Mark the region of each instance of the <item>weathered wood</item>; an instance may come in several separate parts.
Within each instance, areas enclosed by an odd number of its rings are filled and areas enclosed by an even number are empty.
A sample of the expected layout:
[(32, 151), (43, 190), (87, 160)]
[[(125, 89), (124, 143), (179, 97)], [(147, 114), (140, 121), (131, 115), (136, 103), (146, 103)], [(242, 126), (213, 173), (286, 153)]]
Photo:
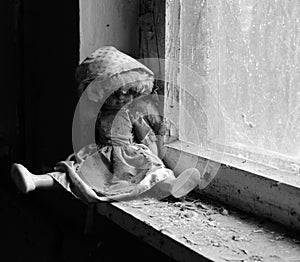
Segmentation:
[(111, 204), (107, 203), (102, 203), (97, 205), (97, 210), (101, 215), (105, 216), (129, 232), (177, 261), (184, 261), (188, 262), (197, 261), (281, 261), (292, 261), (300, 256), (299, 240), (294, 237), (288, 235), (278, 227), (271, 224), (245, 215), (237, 213), (235, 209), (230, 208), (226, 208), (211, 201), (200, 199), (198, 196), (190, 194), (184, 202), (164, 201), (159, 201), (152, 199), (147, 199), (116, 203)]
[(139, 56), (144, 64), (150, 68), (154, 72), (155, 78), (155, 82), (156, 90), (158, 94), (163, 95), (164, 91), (164, 86), (163, 82), (165, 77), (164, 76), (165, 40), (165, 0), (150, 0), (152, 1), (143, 0), (140, 4), (139, 30), (140, 34), (139, 51)]
[[(132, 207), (126, 203), (120, 203), (114, 204), (102, 203), (97, 205), (97, 209), (100, 214), (108, 218), (115, 223), (135, 236), (143, 240), (143, 241), (169, 256), (177, 261), (195, 262), (208, 261), (214, 261), (198, 253), (183, 242), (182, 239), (178, 239), (164, 231), (160, 227), (156, 225), (151, 223), (147, 216), (141, 212), (137, 212), (138, 210), (134, 207)], [(156, 207), (152, 204), (151, 209)], [(169, 214), (165, 214), (166, 216)]]
[(166, 35), (165, 39), (166, 43), (165, 50), (166, 56), (165, 71), (165, 78), (166, 82), (165, 87), (165, 93), (164, 114), (166, 118), (170, 123), (168, 140), (175, 139), (179, 137), (179, 133), (178, 129), (179, 123), (179, 96), (178, 79), (177, 79), (179, 67), (178, 65), (180, 53), (180, 12), (180, 1), (176, 1), (166, 0)]

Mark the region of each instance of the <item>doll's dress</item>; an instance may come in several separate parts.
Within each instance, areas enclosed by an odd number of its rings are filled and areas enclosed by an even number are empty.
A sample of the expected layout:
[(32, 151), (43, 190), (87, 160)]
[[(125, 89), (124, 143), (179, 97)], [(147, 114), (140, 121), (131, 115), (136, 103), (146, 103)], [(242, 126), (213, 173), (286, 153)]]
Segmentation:
[[(168, 178), (175, 178), (173, 171), (166, 168), (161, 159), (153, 153), (146, 145), (150, 142), (156, 140), (156, 135), (164, 133), (164, 128), (162, 119), (158, 114), (156, 107), (151, 103), (139, 100), (131, 105), (121, 108), (110, 108), (107, 106), (102, 108), (97, 120), (95, 129), (97, 145), (89, 145), (81, 149), (77, 154), (83, 161), (75, 165), (76, 172), (84, 182), (100, 196), (105, 196), (113, 200), (120, 200), (128, 198), (144, 197), (148, 193), (153, 195), (158, 198), (162, 198), (169, 195), (168, 192), (161, 192), (154, 187), (160, 182)], [(64, 176), (55, 172), (50, 174), (53, 178), (65, 188), (79, 198), (83, 198), (83, 195), (79, 187), (72, 183), (67, 173)]]

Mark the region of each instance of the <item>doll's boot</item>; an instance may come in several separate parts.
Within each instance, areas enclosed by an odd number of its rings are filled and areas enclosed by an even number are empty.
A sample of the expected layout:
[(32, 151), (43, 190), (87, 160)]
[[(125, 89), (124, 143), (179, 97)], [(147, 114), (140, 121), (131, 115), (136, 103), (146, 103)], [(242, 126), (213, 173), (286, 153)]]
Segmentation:
[(197, 187), (200, 181), (200, 172), (195, 168), (188, 168), (179, 175), (172, 184), (170, 192), (174, 197), (179, 198), (183, 197), (193, 190), (196, 186)]
[(11, 169), (11, 175), (12, 179), (19, 190), (23, 193), (27, 193), (34, 190), (36, 186), (33, 178), (34, 175), (28, 171), (28, 169), (23, 166), (24, 165), (13, 163)]

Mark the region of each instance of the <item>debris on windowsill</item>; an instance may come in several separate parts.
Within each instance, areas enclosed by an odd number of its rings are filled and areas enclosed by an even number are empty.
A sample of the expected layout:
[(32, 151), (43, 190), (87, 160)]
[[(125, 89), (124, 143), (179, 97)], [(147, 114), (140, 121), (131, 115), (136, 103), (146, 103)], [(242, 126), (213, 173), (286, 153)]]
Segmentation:
[(298, 175), (300, 175), (300, 165), (295, 164), (291, 164), (291, 166), (292, 172)]
[(244, 124), (251, 128), (254, 128), (256, 126), (254, 124), (247, 120), (247, 115), (246, 117), (245, 113), (241, 113), (241, 114)]
[(160, 201), (153, 199), (145, 199), (116, 203), (117, 207), (131, 214), (156, 230), (167, 236), (177, 240), (179, 245), (183, 244), (201, 255), (206, 254), (210, 257), (214, 257), (218, 261), (258, 261), (291, 261), (296, 257), (300, 257), (300, 238), (295, 235), (289, 234), (283, 230), (281, 226), (276, 225), (264, 219), (253, 217), (251, 215), (243, 213), (233, 208), (225, 206), (212, 200), (204, 199), (196, 193), (192, 192), (184, 199), (180, 200), (170, 197)]

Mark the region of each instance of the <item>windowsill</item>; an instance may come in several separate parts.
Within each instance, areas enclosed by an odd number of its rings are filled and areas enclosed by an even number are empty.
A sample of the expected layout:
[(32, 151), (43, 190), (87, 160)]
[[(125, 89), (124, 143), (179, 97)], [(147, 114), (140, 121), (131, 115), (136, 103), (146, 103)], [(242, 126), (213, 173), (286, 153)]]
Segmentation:
[[(222, 163), (216, 176), (207, 188), (198, 192), (207, 195), (229, 205), (237, 207), (242, 210), (260, 216), (266, 217), (292, 228), (300, 229), (300, 179), (297, 175), (243, 159), (225, 153), (222, 157)], [(170, 168), (176, 167), (179, 172), (188, 167), (190, 163), (195, 163), (195, 158), (199, 159), (197, 168), (202, 169), (208, 159), (217, 162), (221, 160), (214, 159), (214, 154), (187, 143), (179, 141), (175, 141), (166, 145), (167, 153), (164, 160)], [(177, 165), (180, 154), (182, 164)]]
[[(298, 230), (292, 236), (286, 227), (282, 227), (278, 222), (292, 228), (300, 228), (300, 195), (299, 183), (296, 177), (288, 173), (284, 173), (278, 170), (241, 159), (232, 155), (225, 154), (218, 174), (209, 186), (203, 190), (190, 195), (184, 202), (160, 201), (149, 199), (135, 200), (126, 202), (106, 203), (97, 204), (97, 212), (101, 215), (106, 217), (130, 233), (177, 261), (264, 261), (297, 261), (300, 255)], [(176, 141), (166, 145), (167, 153), (164, 159), (169, 168), (176, 165), (178, 170), (185, 168), (197, 158), (199, 164), (205, 164), (208, 158), (215, 162), (209, 151), (201, 151), (189, 144)], [(176, 162), (179, 154), (182, 158), (181, 165)], [(239, 210), (253, 213), (259, 217), (252, 216)], [(271, 222), (263, 218), (269, 218), (277, 223)], [(212, 201), (207, 197), (211, 197), (219, 201)], [(222, 206), (220, 202), (227, 204)]]
[[(162, 201), (151, 199), (134, 200), (129, 202), (101, 203), (97, 204), (97, 212), (106, 217), (140, 239), (177, 261), (297, 261), (300, 255), (299, 242), (297, 231), (292, 234), (286, 228), (263, 217), (265, 217), (290, 227), (299, 229), (300, 219), (299, 204), (296, 199), (300, 199), (300, 190), (296, 181), (278, 171), (249, 162), (230, 155), (224, 155), (223, 162), (218, 174), (209, 186), (202, 191), (189, 194), (184, 202)], [(171, 168), (177, 158), (181, 154), (183, 166), (178, 168), (186, 168), (192, 159), (199, 158), (204, 164), (210, 153), (197, 151), (190, 145), (176, 141), (165, 146), (168, 150), (164, 160)], [(239, 210), (244, 210), (260, 216), (252, 216)], [(209, 200), (210, 196), (219, 201)]]
[(216, 202), (202, 198), (197, 195), (191, 193), (184, 202), (164, 201), (160, 201), (152, 199), (135, 200), (127, 202), (107, 203), (101, 203), (97, 204), (97, 210), (99, 214), (106, 217), (140, 239), (177, 261), (187, 261), (191, 262), (208, 261), (294, 261), (300, 257), (299, 241), (295, 235), (287, 234), (284, 228), (260, 218), (255, 218), (229, 207), (225, 208)]

